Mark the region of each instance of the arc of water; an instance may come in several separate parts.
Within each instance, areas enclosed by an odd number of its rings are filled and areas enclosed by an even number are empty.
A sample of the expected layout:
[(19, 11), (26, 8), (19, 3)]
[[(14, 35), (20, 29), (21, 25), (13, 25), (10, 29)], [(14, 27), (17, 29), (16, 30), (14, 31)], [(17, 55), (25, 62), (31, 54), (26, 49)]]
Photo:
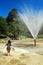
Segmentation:
[(41, 25), (43, 22), (43, 18), (42, 11), (39, 11), (39, 14), (36, 10), (35, 12), (32, 10), (27, 9), (29, 8), (25, 8), (28, 10), (23, 9), (22, 12), (23, 10), (22, 15), (20, 12), (19, 14), (22, 20), (26, 25), (27, 27), (30, 31), (33, 37), (36, 38), (38, 34), (41, 27)]

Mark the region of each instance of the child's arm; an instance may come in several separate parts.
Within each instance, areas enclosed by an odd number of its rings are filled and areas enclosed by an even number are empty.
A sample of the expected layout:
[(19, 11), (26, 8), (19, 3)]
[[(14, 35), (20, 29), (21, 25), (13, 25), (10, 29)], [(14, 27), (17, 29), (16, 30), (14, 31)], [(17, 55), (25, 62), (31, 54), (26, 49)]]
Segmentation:
[(11, 46), (13, 51), (15, 51), (14, 47), (12, 46)]

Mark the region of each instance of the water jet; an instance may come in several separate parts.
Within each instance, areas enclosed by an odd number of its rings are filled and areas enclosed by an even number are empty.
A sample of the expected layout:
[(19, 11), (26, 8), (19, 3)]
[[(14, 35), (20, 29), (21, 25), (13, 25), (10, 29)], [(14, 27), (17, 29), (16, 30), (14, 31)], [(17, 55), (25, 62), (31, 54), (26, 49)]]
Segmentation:
[(34, 39), (34, 44), (36, 47), (36, 39), (38, 35), (40, 29), (43, 22), (43, 13), (42, 15), (43, 12), (42, 11), (38, 11), (38, 12), (31, 9), (30, 10), (27, 8), (23, 9), (22, 7), (22, 13), (19, 13), (19, 14), (21, 18), (22, 22), (24, 22), (24, 23), (27, 27), (32, 35)]

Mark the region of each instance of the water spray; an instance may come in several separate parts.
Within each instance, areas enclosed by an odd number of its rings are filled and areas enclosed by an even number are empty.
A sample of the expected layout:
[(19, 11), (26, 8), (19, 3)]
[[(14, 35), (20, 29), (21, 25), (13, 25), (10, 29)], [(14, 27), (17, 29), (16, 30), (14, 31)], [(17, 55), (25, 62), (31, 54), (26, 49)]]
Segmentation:
[(27, 27), (32, 35), (33, 37), (34, 39), (35, 37), (34, 42), (35, 47), (36, 45), (36, 39), (38, 35), (39, 31), (41, 28), (43, 21), (43, 12), (39, 10), (38, 12), (31, 9), (29, 10), (28, 8), (24, 8), (23, 10), (22, 8), (22, 13), (19, 13), (19, 14), (21, 18), (21, 19)]

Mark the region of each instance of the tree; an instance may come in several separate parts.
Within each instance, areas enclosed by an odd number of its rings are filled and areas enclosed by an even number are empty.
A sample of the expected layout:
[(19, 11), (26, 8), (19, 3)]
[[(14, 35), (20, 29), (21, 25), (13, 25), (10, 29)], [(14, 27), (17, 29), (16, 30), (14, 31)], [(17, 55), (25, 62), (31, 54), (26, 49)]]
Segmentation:
[(13, 21), (13, 18), (16, 18), (17, 20), (18, 14), (17, 9), (13, 8), (15, 9), (12, 9), (9, 13), (7, 17), (7, 21), (8, 23)]
[(4, 20), (4, 18), (0, 16), (0, 35), (3, 34), (3, 35), (7, 35), (8, 31), (8, 26), (6, 20), (5, 18)]
[(7, 19), (7, 21), (9, 25), (9, 29), (10, 37), (12, 35), (16, 38), (22, 30), (22, 26), (20, 24), (20, 19), (19, 21), (20, 18), (18, 14), (18, 13), (17, 9), (12, 9), (9, 13)]

